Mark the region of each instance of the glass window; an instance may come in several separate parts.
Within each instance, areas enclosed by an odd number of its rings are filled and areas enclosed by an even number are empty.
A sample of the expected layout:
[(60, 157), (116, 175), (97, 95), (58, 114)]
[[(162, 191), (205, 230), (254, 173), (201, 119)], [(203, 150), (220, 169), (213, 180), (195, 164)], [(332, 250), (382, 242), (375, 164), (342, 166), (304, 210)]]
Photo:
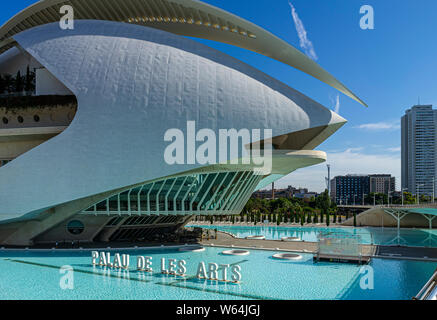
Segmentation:
[(76, 235), (80, 235), (84, 230), (84, 225), (81, 221), (77, 220), (72, 220), (74, 221), (70, 221), (67, 225), (67, 231), (71, 234)]

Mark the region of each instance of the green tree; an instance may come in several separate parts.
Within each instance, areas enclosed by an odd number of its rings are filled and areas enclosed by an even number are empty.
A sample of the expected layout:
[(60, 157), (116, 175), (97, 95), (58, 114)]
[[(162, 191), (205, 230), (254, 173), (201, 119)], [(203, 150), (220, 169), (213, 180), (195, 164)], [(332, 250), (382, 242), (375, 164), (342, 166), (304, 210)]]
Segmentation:
[(31, 72), (29, 66), (27, 66), (25, 79), (24, 82), (24, 90), (28, 92), (34, 91), (35, 89), (35, 72)]
[(21, 73), (22, 72), (18, 71), (16, 76), (15, 79), (15, 91), (18, 92), (22, 92), (24, 88), (23, 77), (22, 79)]
[(6, 91), (6, 87), (5, 80), (4, 81), (3, 76), (4, 75), (0, 74), (0, 94), (2, 94)]
[(323, 224), (323, 219), (324, 215), (329, 215), (328, 211), (331, 206), (330, 195), (329, 197), (328, 190), (325, 190), (322, 194), (317, 197), (315, 203), (316, 201), (316, 207), (320, 209), (321, 213), (321, 221)]
[(414, 204), (416, 203), (416, 199), (413, 195), (412, 193), (408, 192), (404, 192), (404, 204)]
[(6, 91), (6, 93), (10, 93), (14, 91), (14, 78), (9, 74), (5, 74), (3, 75), (4, 87), (4, 91)]

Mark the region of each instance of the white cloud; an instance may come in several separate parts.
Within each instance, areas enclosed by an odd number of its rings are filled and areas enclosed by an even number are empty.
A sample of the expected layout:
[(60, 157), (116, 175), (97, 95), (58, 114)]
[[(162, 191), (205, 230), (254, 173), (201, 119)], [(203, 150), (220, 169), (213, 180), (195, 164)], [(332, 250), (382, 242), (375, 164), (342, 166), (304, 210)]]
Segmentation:
[(339, 114), (340, 110), (340, 98), (339, 94), (337, 94), (335, 107), (334, 108), (335, 113)]
[[(338, 152), (328, 153), (328, 162), (331, 166), (331, 178), (339, 175), (354, 174), (391, 174), (396, 177), (396, 184), (400, 187), (400, 181), (401, 163), (400, 154), (367, 154), (363, 153), (361, 148), (349, 149), (342, 152)], [(300, 169), (277, 182), (276, 187), (281, 188), (290, 185), (297, 187), (304, 187), (308, 188), (312, 191), (320, 192), (326, 189), (325, 178), (327, 175), (326, 163), (316, 166)]]
[(307, 32), (304, 26), (302, 21), (299, 17), (293, 5), (289, 0), (288, 2), (291, 9), (292, 18), (293, 18), (297, 33), (300, 40), (300, 45), (302, 49), (303, 49), (307, 56), (314, 60), (318, 60), (318, 57), (316, 53), (313, 45), (312, 42), (308, 39)]
[(339, 151), (335, 152), (329, 152), (329, 154), (334, 154), (349, 153), (347, 154), (354, 153), (358, 153), (358, 152), (363, 150), (365, 148), (361, 147), (356, 147), (358, 148), (349, 148), (347, 149), (343, 152), (337, 152)]
[(364, 124), (354, 127), (356, 128), (364, 130), (376, 131), (385, 130), (398, 130), (400, 129), (400, 125), (399, 122), (380, 122), (376, 123), (372, 123)]
[(386, 149), (390, 152), (400, 152), (401, 151), (401, 147), (394, 147), (392, 148), (391, 148)]

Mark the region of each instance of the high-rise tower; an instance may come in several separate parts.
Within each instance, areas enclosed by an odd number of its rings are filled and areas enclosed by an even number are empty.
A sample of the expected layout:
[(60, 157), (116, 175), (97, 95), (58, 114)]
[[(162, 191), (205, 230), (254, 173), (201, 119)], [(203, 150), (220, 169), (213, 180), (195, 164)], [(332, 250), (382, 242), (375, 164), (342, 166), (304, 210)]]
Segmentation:
[(437, 110), (433, 110), (431, 105), (417, 105), (406, 111), (401, 120), (402, 142), (402, 188), (414, 194), (427, 195), (432, 195), (433, 193), (436, 175), (436, 149), (437, 145), (436, 140), (437, 136), (436, 132), (437, 116)]

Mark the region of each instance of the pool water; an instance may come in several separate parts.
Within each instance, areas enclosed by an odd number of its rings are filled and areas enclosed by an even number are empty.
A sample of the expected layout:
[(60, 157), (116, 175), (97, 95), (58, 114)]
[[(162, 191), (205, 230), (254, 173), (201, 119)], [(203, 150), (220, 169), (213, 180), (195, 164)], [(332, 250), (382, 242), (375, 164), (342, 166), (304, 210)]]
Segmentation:
[(344, 235), (359, 235), (361, 238), (361, 244), (392, 245), (401, 245), (419, 247), (437, 247), (437, 229), (402, 229), (398, 230), (393, 228), (356, 228), (350, 227), (334, 228), (310, 227), (260, 226), (225, 226), (203, 225), (199, 227), (210, 229), (214, 229), (231, 233), (240, 238), (244, 238), (248, 236), (261, 235), (265, 236), (269, 240), (279, 240), (283, 237), (298, 237), (304, 241), (313, 242), (318, 242), (317, 237), (320, 232), (329, 232)]
[[(158, 250), (113, 251), (113, 255), (117, 252), (130, 254), (131, 266), (130, 271), (117, 271), (91, 265), (91, 252), (87, 251), (72, 252), (58, 251), (35, 252), (31, 251), (0, 251), (0, 299), (65, 299), (69, 300), (82, 299), (139, 299), (144, 300), (165, 299), (172, 300), (281, 299), (316, 299), (320, 300), (333, 299), (345, 300), (366, 299), (410, 299), (418, 293), (437, 267), (437, 263), (412, 261), (374, 259), (370, 265), (373, 269), (374, 277), (374, 290), (361, 290), (362, 275), (360, 266), (349, 264), (327, 263), (314, 263), (311, 255), (305, 254), (301, 261), (288, 261), (272, 259), (273, 251), (252, 250), (248, 256), (226, 256), (221, 254), (224, 248), (208, 248), (203, 252), (180, 252), (176, 249)], [(196, 279), (197, 266), (202, 261), (206, 263), (215, 262), (219, 264), (241, 265), (242, 280), (240, 284), (227, 283)], [(185, 259), (187, 263), (187, 277), (183, 278), (159, 274), (161, 258)], [(149, 274), (136, 271), (136, 258), (139, 254), (153, 257), (154, 274)], [(73, 268), (74, 286), (73, 290), (63, 290), (60, 285), (63, 276), (60, 272), (60, 267), (68, 265)]]

